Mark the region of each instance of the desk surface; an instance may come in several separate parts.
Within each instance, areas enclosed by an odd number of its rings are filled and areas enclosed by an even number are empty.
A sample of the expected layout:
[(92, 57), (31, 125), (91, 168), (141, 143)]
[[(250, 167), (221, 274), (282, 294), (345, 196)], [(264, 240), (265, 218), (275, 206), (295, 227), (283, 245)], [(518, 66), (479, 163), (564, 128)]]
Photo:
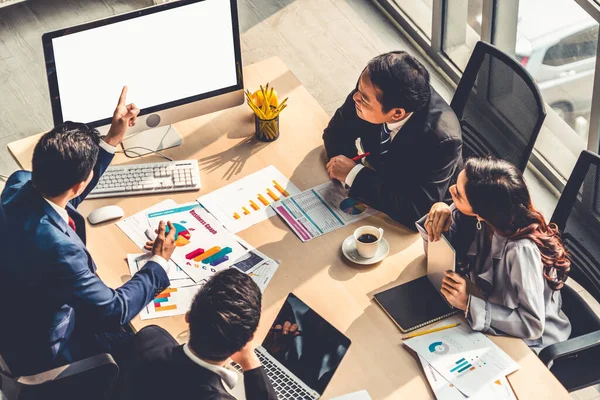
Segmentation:
[[(303, 244), (277, 216), (238, 234), (267, 255), (283, 262), (264, 293), (262, 317), (256, 339), (262, 340), (289, 292), (293, 292), (353, 340), (351, 348), (324, 395), (329, 398), (366, 388), (373, 399), (434, 398), (417, 361), (402, 346), (401, 333), (372, 299), (374, 293), (421, 276), (426, 272), (422, 244), (418, 236), (382, 215), (375, 215), (361, 222), (383, 227), (391, 247), (389, 256), (377, 266), (360, 268), (345, 261), (341, 253), (340, 244), (357, 226), (349, 226)], [(174, 159), (198, 159), (202, 185), (202, 191), (177, 194), (87, 200), (78, 209), (86, 217), (93, 209), (110, 204), (120, 205), (129, 216), (169, 197), (180, 203), (193, 201), (201, 195), (229, 184), (270, 164), (275, 166), (302, 190), (327, 181), (321, 135), (330, 118), (279, 58), (272, 58), (244, 68), (245, 86), (252, 89), (269, 81), (282, 98), (289, 96), (288, 107), (281, 115), (281, 137), (268, 145), (253, 139), (253, 115), (246, 105), (182, 122), (175, 125), (184, 138), (184, 145), (164, 152)], [(521, 369), (508, 377), (519, 399), (540, 398), (568, 398), (568, 393), (520, 339), (490, 337), (519, 364)], [(108, 286), (115, 288), (130, 279), (125, 254), (141, 252), (113, 223), (97, 226), (87, 225), (88, 247), (98, 267), (98, 273)], [(147, 325), (158, 324), (166, 329), (180, 342), (187, 342), (188, 332), (183, 316), (141, 321), (138, 317), (131, 322), (137, 330)], [(32, 149), (40, 136), (36, 135), (7, 145), (23, 168), (30, 169)], [(152, 162), (157, 158), (130, 160), (118, 154), (112, 164)]]

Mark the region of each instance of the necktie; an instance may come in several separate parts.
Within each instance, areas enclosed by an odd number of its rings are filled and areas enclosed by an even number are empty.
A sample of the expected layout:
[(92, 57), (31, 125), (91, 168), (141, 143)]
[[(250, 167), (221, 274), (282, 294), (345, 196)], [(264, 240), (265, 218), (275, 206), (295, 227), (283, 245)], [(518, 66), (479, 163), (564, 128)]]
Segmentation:
[(391, 143), (391, 135), (386, 123), (382, 124), (380, 145), (381, 149), (380, 155), (383, 156), (388, 152), (390, 143)]
[(68, 224), (71, 229), (75, 232), (76, 232), (76, 226), (74, 221), (69, 215), (68, 220)]

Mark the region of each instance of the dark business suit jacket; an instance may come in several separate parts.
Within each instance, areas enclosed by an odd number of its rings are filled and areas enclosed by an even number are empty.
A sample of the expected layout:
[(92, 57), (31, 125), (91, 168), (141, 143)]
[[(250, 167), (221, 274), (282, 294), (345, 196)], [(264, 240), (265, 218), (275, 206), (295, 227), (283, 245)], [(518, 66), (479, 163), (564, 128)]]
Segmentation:
[(380, 139), (381, 125), (372, 124), (363, 120), (357, 115), (352, 97), (355, 91), (350, 94), (343, 105), (337, 110), (323, 134), (324, 144), (329, 158), (341, 155), (351, 158), (357, 155), (355, 140), (360, 137), (365, 150), (372, 153), (366, 160), (376, 169), (363, 169), (356, 177), (350, 191), (350, 196), (364, 202), (410, 228), (414, 230), (414, 222), (429, 211), (433, 203), (441, 201), (450, 201), (448, 190), (451, 183), (462, 167), (462, 137), (459, 121), (450, 107), (432, 87), (429, 104), (422, 110), (414, 113), (397, 134), (391, 143), (387, 154), (383, 157), (379, 156), (381, 150)]
[[(150, 326), (141, 330), (136, 336), (134, 361), (130, 368), (123, 371), (127, 389), (124, 398), (135, 400), (163, 400), (167, 399), (188, 400), (236, 400), (226, 390), (219, 376), (213, 372), (193, 362), (183, 351), (183, 345), (178, 345), (177, 341), (165, 330), (157, 326)], [(245, 393), (248, 400), (278, 400), (262, 366), (255, 369), (244, 372)]]
[(67, 206), (67, 211), (76, 224), (77, 232), (73, 231), (32, 185), (30, 172), (18, 171), (10, 176), (0, 198), (0, 229), (3, 233), (0, 242), (0, 292), (3, 296), (4, 304), (0, 313), (0, 353), (14, 374), (19, 375), (36, 373), (75, 360), (73, 331), (80, 329), (85, 319), (85, 331), (100, 332), (111, 330), (130, 321), (159, 292), (170, 285), (169, 280), (163, 268), (155, 262), (149, 262), (128, 282), (116, 290), (107, 287), (95, 273), (96, 267), (86, 247), (85, 220), (75, 209), (95, 185), (112, 160), (112, 154), (100, 149), (92, 181), (81, 196), (72, 200)]

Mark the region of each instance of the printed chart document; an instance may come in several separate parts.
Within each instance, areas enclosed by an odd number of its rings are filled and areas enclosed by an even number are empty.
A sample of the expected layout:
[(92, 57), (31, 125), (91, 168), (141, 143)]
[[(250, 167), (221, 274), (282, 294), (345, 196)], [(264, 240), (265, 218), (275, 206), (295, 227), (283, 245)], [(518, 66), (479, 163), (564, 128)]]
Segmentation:
[(517, 370), (520, 366), (483, 334), (471, 330), (467, 323), (457, 327), (427, 334), (406, 340), (404, 344), (408, 346), (432, 366), (441, 376), (465, 395), (471, 397), (488, 385)]
[[(150, 227), (147, 216), (148, 213), (155, 211), (175, 207), (176, 203), (173, 199), (168, 199), (149, 208), (117, 222), (116, 225), (143, 251), (145, 243), (149, 240), (145, 233), (146, 229)], [(158, 223), (157, 225), (153, 228), (158, 228)]]
[[(169, 260), (168, 262), (169, 266), (169, 271), (168, 276), (172, 286), (180, 287), (197, 285), (183, 270), (176, 265), (173, 261)], [(152, 256), (149, 252), (142, 254), (127, 254), (127, 260), (131, 276), (132, 276), (143, 267)]]
[[(144, 320), (185, 314), (189, 309), (195, 295), (202, 285), (196, 283), (180, 270), (177, 267), (173, 262), (169, 261), (170, 266), (170, 270), (168, 275), (171, 281), (171, 286), (158, 295), (145, 307), (140, 311), (140, 318)], [(129, 254), (127, 255), (130, 272), (132, 276), (140, 269), (144, 266), (151, 256), (150, 254)]]
[[(464, 400), (467, 398), (460, 391), (438, 373), (426, 360), (419, 356), (419, 358), (428, 381), (437, 399), (438, 400)], [(517, 400), (515, 395), (506, 377), (503, 377), (491, 383), (489, 383), (469, 399), (480, 400)]]
[(347, 196), (346, 190), (338, 184), (331, 181), (275, 203), (271, 205), (275, 210), (286, 222), (299, 237), (304, 242), (365, 218), (378, 212), (377, 211), (358, 201)]
[(300, 193), (299, 189), (278, 170), (271, 165), (222, 188), (200, 197), (196, 199), (227, 228), (232, 232), (236, 233), (275, 215), (270, 205), (279, 200)]
[(257, 284), (263, 293), (274, 275), (281, 262), (271, 259), (257, 250), (253, 249), (236, 261), (232, 266), (249, 275)]
[(147, 306), (143, 308), (139, 315), (142, 320), (181, 315), (185, 314), (190, 308), (194, 297), (202, 285), (196, 285), (194, 286), (188, 286), (179, 288), (171, 286), (162, 292), (151, 302)]
[(148, 214), (148, 221), (151, 226), (157, 225), (160, 220), (171, 220), (176, 230), (175, 238), (176, 246), (171, 258), (185, 273), (197, 283), (204, 281), (218, 271), (228, 268), (238, 259), (245, 254), (248, 250), (242, 246), (234, 235), (226, 229), (198, 203), (194, 203), (183, 205), (168, 209), (154, 212)]

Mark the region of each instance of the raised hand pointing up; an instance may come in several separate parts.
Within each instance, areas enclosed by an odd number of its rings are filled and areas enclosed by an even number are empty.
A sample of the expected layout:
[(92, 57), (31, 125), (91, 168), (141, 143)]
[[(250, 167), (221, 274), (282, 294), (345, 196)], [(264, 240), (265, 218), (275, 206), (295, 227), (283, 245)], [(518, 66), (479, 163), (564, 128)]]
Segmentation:
[(134, 103), (127, 104), (126, 99), (128, 90), (128, 86), (124, 86), (120, 95), (118, 103), (113, 115), (111, 126), (108, 134), (105, 139), (106, 142), (111, 145), (116, 146), (121, 143), (129, 127), (134, 126), (137, 120), (137, 116), (140, 111)]

